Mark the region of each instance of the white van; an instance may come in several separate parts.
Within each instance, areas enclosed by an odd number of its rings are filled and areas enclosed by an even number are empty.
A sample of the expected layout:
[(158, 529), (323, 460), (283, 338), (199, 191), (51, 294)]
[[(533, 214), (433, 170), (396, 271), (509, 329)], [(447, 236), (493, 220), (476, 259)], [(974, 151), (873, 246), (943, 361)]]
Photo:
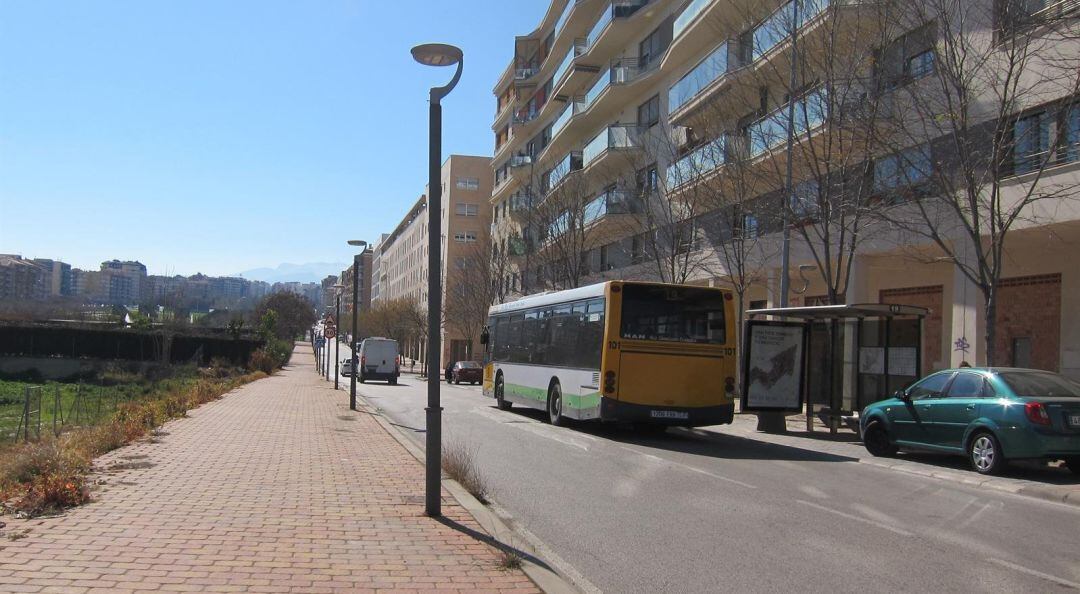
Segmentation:
[(359, 381), (362, 383), (368, 380), (387, 380), (390, 385), (396, 384), (400, 373), (398, 343), (392, 339), (377, 337), (363, 339), (359, 349)]

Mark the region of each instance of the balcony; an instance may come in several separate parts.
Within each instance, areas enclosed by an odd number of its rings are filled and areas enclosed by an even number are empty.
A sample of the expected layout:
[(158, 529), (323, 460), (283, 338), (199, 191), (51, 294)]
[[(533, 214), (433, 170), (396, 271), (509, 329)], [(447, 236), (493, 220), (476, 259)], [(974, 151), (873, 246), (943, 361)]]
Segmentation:
[(675, 19), (673, 27), (673, 39), (677, 39), (687, 27), (691, 23), (701, 14), (708, 5), (712, 4), (716, 0), (693, 0)]
[[(755, 158), (786, 142), (788, 137), (789, 105), (784, 105), (748, 127), (749, 147), (749, 158)], [(825, 89), (816, 89), (795, 100), (794, 111), (795, 126), (793, 131), (797, 143), (799, 135), (811, 132), (825, 123), (828, 115), (828, 98)]]
[(725, 145), (725, 138), (722, 136), (705, 144), (668, 166), (665, 178), (668, 192), (674, 190), (688, 183), (699, 179), (712, 172), (725, 163), (726, 156)]
[(546, 175), (545, 184), (546, 192), (549, 193), (556, 189), (570, 174), (582, 168), (582, 155), (580, 151), (571, 151), (552, 168)]
[(521, 190), (512, 194), (508, 199), (508, 211), (510, 217), (519, 223), (528, 219), (532, 211), (532, 202), (531, 197), (527, 191)]
[(645, 22), (638, 23), (637, 27), (620, 27), (620, 21), (626, 20), (638, 13), (641, 8), (649, 4), (649, 0), (613, 0), (603, 10), (596, 21), (582, 39), (582, 53), (601, 57), (601, 59), (615, 54), (618, 48), (623, 47), (631, 41), (631, 37), (643, 30), (650, 30), (653, 26), (651, 21), (659, 18), (664, 11), (648, 11)]
[(604, 129), (586, 144), (582, 152), (582, 167), (588, 167), (609, 151), (614, 150), (639, 148), (641, 144), (641, 127), (634, 125), (612, 125)]
[(509, 164), (510, 168), (518, 168), (528, 166), (532, 164), (532, 157), (527, 154), (516, 154), (510, 157)]
[(715, 81), (727, 73), (729, 64), (728, 60), (729, 48), (728, 43), (724, 42), (719, 45), (689, 72), (669, 89), (669, 113), (675, 113)]
[(583, 225), (588, 226), (610, 215), (633, 214), (641, 212), (640, 203), (633, 191), (623, 189), (613, 188), (605, 191), (585, 205), (583, 215)]
[(576, 110), (576, 102), (572, 102), (567, 104), (558, 117), (553, 121), (551, 135), (553, 140), (569, 122)]

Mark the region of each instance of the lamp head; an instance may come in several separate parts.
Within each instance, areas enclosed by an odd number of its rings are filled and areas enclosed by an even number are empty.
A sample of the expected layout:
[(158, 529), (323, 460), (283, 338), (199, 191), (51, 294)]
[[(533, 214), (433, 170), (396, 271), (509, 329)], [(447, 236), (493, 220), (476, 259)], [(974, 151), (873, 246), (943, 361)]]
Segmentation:
[(348, 240), (347, 243), (352, 246), (366, 246), (367, 242), (363, 240)]
[(432, 66), (450, 66), (456, 64), (462, 60), (463, 55), (462, 50), (452, 45), (439, 43), (428, 43), (415, 46), (411, 50), (412, 55), (416, 61), (422, 64)]

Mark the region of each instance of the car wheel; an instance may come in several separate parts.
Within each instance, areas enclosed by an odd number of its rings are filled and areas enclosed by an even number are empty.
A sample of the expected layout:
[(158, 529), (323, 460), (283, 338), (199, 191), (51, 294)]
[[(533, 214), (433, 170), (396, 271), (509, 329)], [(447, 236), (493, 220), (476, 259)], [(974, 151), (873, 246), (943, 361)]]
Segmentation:
[(366, 380), (365, 376), (361, 373), (359, 376), (359, 382), (363, 384)]
[(461, 381), (459, 378), (455, 378), (454, 383), (456, 385), (460, 385)]
[(998, 474), (1004, 467), (1006, 463), (999, 441), (993, 434), (987, 431), (981, 431), (972, 436), (968, 444), (967, 451), (969, 460), (974, 470), (980, 474), (989, 475)]
[(397, 378), (392, 378), (388, 380), (389, 385), (397, 385)]
[(563, 414), (563, 398), (560, 385), (556, 380), (552, 385), (549, 391), (547, 403), (547, 407), (550, 423), (555, 426), (564, 426), (566, 423), (566, 418)]
[(1066, 458), (1064, 462), (1066, 467), (1074, 474), (1080, 475), (1080, 456), (1074, 457)]
[(504, 385), (503, 376), (500, 374), (496, 379), (494, 389), (496, 402), (499, 409), (506, 411), (511, 409), (513, 404), (511, 402), (504, 400)]
[(870, 454), (876, 457), (891, 457), (897, 453), (898, 447), (890, 442), (887, 432), (878, 421), (868, 426), (862, 439), (864, 446)]

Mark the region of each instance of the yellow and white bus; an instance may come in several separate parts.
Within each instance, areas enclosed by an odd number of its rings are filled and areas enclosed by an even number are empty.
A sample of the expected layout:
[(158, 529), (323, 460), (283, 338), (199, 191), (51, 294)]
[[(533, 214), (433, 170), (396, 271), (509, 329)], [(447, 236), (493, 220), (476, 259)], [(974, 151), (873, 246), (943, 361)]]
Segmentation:
[(715, 288), (643, 282), (611, 281), (578, 288), (530, 296), (491, 307), (485, 337), (484, 395), (495, 398), (500, 408), (507, 411), (514, 404), (546, 410), (553, 425), (572, 419), (696, 426), (730, 423), (733, 419), (736, 359), (734, 302), (730, 291)]

